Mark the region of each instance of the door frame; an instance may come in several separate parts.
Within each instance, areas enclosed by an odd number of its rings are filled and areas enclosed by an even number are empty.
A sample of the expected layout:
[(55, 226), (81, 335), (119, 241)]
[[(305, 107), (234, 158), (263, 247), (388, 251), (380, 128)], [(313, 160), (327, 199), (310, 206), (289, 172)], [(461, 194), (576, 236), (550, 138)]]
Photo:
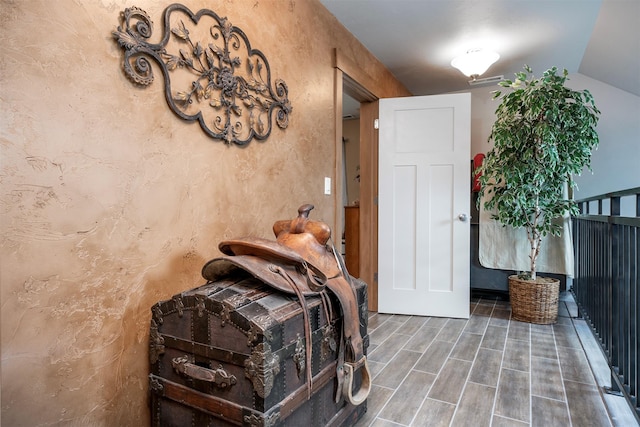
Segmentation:
[(334, 49), (333, 65), (335, 70), (334, 89), (335, 132), (335, 183), (334, 201), (335, 209), (333, 230), (340, 230), (343, 222), (344, 210), (342, 203), (342, 175), (344, 161), (342, 151), (342, 113), (343, 91), (361, 104), (360, 115), (360, 183), (359, 248), (371, 248), (371, 250), (359, 250), (360, 278), (368, 284), (368, 307), (370, 311), (378, 311), (378, 285), (377, 281), (378, 253), (377, 231), (378, 227), (377, 195), (378, 181), (378, 132), (374, 128), (374, 121), (378, 116), (378, 96), (374, 93), (375, 81), (368, 75), (350, 58), (342, 54), (338, 49)]

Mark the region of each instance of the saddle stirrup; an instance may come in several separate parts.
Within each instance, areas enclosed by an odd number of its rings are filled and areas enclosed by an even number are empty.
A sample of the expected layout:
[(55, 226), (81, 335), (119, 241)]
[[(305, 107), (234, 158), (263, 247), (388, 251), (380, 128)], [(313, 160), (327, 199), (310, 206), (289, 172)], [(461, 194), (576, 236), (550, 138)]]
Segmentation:
[(354, 396), (353, 391), (353, 376), (356, 364), (348, 362), (345, 362), (343, 366), (344, 374), (344, 379), (342, 387), (342, 394), (349, 403), (358, 406), (366, 400), (370, 392), (371, 386), (371, 382), (370, 373), (366, 357), (363, 356), (359, 364), (361, 364), (362, 382), (359, 389)]

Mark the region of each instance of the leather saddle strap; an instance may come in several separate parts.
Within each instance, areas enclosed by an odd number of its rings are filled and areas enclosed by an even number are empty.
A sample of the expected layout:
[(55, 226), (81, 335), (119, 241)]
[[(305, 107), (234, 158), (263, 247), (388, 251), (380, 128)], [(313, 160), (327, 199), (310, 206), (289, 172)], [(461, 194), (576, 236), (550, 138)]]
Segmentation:
[(333, 254), (338, 268), (339, 273), (334, 277), (327, 279), (327, 287), (338, 297), (343, 313), (344, 318), (343, 327), (344, 338), (346, 342), (351, 344), (351, 349), (353, 359), (347, 358), (347, 361), (354, 362), (360, 362), (364, 356), (362, 337), (360, 333), (360, 323), (359, 310), (355, 290), (351, 282), (350, 276), (344, 264), (344, 261), (332, 242), (330, 246), (330, 250)]
[[(366, 357), (363, 353), (363, 344), (359, 329), (359, 318), (357, 308), (357, 304), (354, 312), (353, 306), (348, 301), (344, 306), (340, 295), (345, 296), (345, 285), (337, 285), (334, 289), (339, 289), (336, 294), (341, 302), (343, 310), (343, 328), (341, 332), (340, 347), (339, 346), (337, 369), (336, 373), (338, 384), (335, 397), (335, 402), (338, 403), (341, 397), (351, 404), (357, 406), (364, 402), (367, 398), (371, 389), (371, 377)], [(361, 374), (361, 384), (355, 395), (353, 391), (354, 375), (356, 370), (360, 370)], [(327, 286), (333, 291), (334, 283), (340, 280), (346, 282), (345, 278), (334, 278), (327, 281)], [(346, 297), (347, 300), (356, 301), (354, 296), (350, 298)], [(347, 291), (352, 292), (348, 288)]]
[[(342, 258), (335, 249), (335, 245), (330, 245), (340, 272), (337, 276), (329, 278), (326, 286), (338, 297), (343, 313), (343, 328), (341, 332), (340, 347), (338, 355), (337, 377), (338, 385), (336, 392), (336, 404), (342, 395), (347, 402), (356, 406), (364, 402), (370, 393), (371, 385), (371, 377), (363, 346), (362, 337), (360, 333), (360, 319), (356, 293)], [(353, 391), (354, 372), (358, 369), (361, 373), (361, 386), (354, 395)]]
[(280, 267), (274, 264), (271, 268), (272, 270), (283, 277), (289, 284), (297, 296), (302, 309), (304, 327), (305, 343), (305, 363), (307, 398), (309, 400), (311, 396), (312, 384), (312, 373), (311, 369), (312, 357), (312, 345), (309, 315), (308, 307), (304, 296), (289, 274)]
[(339, 276), (327, 280), (326, 285), (334, 294), (338, 298), (343, 314), (343, 327), (344, 341), (348, 344), (346, 349), (345, 360), (349, 362), (357, 362), (361, 360), (364, 355), (363, 343), (360, 331), (360, 326), (359, 313), (356, 299), (350, 283), (344, 276)]
[(325, 290), (323, 290), (320, 294), (323, 307), (325, 315), (326, 320), (327, 318), (327, 323), (329, 324), (333, 322), (334, 318), (333, 310), (331, 302)]

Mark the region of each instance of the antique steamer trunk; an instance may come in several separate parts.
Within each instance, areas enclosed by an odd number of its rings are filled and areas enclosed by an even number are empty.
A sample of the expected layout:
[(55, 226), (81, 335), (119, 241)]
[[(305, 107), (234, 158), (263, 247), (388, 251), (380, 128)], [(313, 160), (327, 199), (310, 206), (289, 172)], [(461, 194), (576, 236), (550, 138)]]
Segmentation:
[[(153, 426), (336, 426), (353, 424), (366, 412), (366, 401), (357, 407), (348, 403), (341, 397), (336, 404), (336, 362), (342, 325), (338, 301), (327, 291), (328, 298), (306, 297), (312, 344), (311, 363), (312, 386), (308, 388), (303, 308), (297, 298), (279, 292), (239, 270), (234, 275), (177, 295), (153, 306), (150, 336), (150, 356), (151, 368), (150, 383), (152, 422)], [(359, 310), (360, 328), (365, 350), (368, 346), (366, 284), (354, 278)], [(355, 387), (359, 386), (360, 372), (355, 375)]]

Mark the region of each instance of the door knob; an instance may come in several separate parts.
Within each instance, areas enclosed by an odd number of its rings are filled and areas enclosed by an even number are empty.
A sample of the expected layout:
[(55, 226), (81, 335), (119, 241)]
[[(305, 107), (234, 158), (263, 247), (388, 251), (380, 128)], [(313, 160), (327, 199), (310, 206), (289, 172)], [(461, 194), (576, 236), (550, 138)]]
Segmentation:
[(459, 214), (458, 219), (462, 222), (467, 222), (470, 218), (470, 216), (464, 213), (460, 213), (462, 214)]

